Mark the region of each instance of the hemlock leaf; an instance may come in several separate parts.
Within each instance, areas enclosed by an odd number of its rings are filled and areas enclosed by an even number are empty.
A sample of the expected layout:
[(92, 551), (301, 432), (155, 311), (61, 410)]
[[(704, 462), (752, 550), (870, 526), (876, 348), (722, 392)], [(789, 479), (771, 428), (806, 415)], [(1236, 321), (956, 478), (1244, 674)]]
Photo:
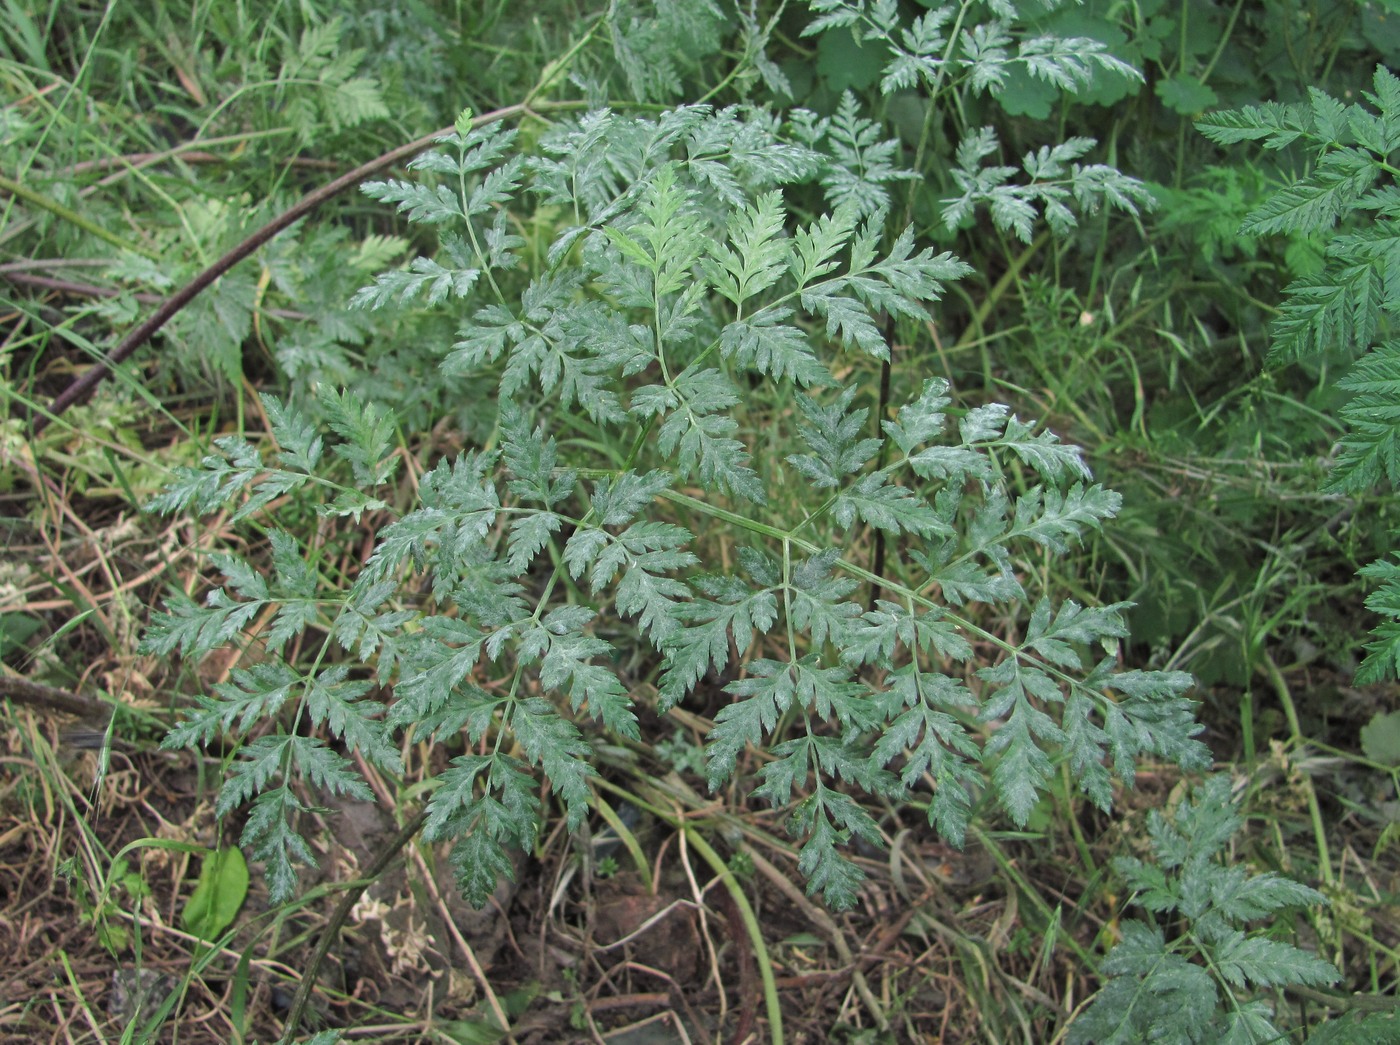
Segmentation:
[(798, 869), (808, 880), (807, 891), (809, 895), (820, 891), (825, 902), (835, 910), (844, 910), (853, 906), (865, 875), (856, 865), (841, 855), (839, 849), (854, 833), (871, 844), (879, 844), (879, 833), (873, 820), (851, 797), (831, 790), (818, 783), (814, 793), (795, 808), (790, 818), (790, 834), (807, 837), (799, 852)]
[(376, 702), (363, 699), (372, 687), (369, 682), (349, 679), (346, 665), (337, 665), (307, 679), (304, 703), (314, 725), (326, 724), (333, 736), (341, 738), (350, 750), (360, 752), (373, 764), (392, 773), (402, 774), (403, 764), (398, 749), (389, 739), (387, 726), (376, 717), (385, 709)]
[[(587, 816), (595, 749), (579, 728), (641, 739), (632, 697), (655, 681), (661, 710), (677, 706), (713, 671), (733, 702), (715, 715), (705, 767), (712, 789), (736, 777), (745, 745), (772, 746), (753, 793), (786, 808), (810, 889), (837, 907), (852, 904), (862, 876), (841, 847), (882, 842), (867, 803), (924, 788), (930, 826), (959, 845), (987, 786), (1021, 823), (1060, 761), (1100, 806), (1145, 752), (1195, 770), (1208, 762), (1180, 676), (1115, 671), (1106, 652), (1124, 635), (1120, 604), (1095, 608), (1021, 587), (1026, 553), (1058, 555), (1118, 510), (1118, 497), (1094, 484), (1079, 451), (997, 403), (955, 407), (947, 381), (931, 379), (892, 416), (870, 417), (859, 353), (882, 360), (926, 323), (946, 284), (973, 271), (885, 220), (902, 148), (848, 91), (832, 116), (688, 105), (660, 113), (557, 115), (528, 140), (466, 114), (398, 180), (371, 183), (367, 193), (436, 232), (439, 247), (376, 279), (353, 302), (374, 307), (408, 297), (467, 316), (441, 363), (466, 423), (479, 402), (497, 404), (463, 433), (494, 448), (462, 450), (420, 472), (400, 440), (423, 422), (377, 400), (385, 375), (349, 392), (322, 378), (312, 402), (263, 400), (275, 456), (246, 438), (223, 436), (200, 467), (180, 470), (154, 509), (226, 513), (234, 526), (256, 518), (267, 542), (256, 557), (214, 553), (224, 584), (197, 601), (177, 591), (155, 619), (144, 649), (196, 657), (231, 642), (259, 642), (270, 654), (199, 698), (167, 742), (190, 747), (227, 734), (257, 734), (233, 762), (217, 802), (222, 815), (252, 798), (249, 834), (278, 897), (289, 897), (307, 844), (294, 833), (295, 787), (366, 796), (347, 753), (398, 773), (405, 736), (471, 745), (429, 784), (427, 837), (454, 842), (453, 868), (472, 903), (484, 903), (538, 835), (543, 777), (573, 829)], [(818, 25), (853, 25), (888, 52), (879, 71), (889, 89), (957, 82), (999, 92), (1017, 64), (1057, 85), (1082, 86), (1099, 69), (1122, 72), (1097, 42), (1022, 35), (1007, 0), (989, 0), (990, 18), (951, 37), (952, 7), (907, 20), (894, 0), (814, 0)], [(1149, 202), (1141, 185), (1090, 159), (1088, 138), (1029, 150), (1018, 168), (997, 165), (994, 133), (965, 135), (944, 216), (955, 226), (985, 202), (998, 226), (1029, 239), (1041, 217), (1058, 235), (1104, 204), (1132, 213)], [(1153, 902), (1195, 904), (1209, 928), (1307, 897), (1275, 881), (1193, 873), (1189, 888), (1158, 888)], [(1296, 295), (1298, 336), (1314, 339), (1376, 316), (1383, 288), (1358, 275)], [(1361, 167), (1304, 207), (1319, 221), (1333, 208), (1400, 209), (1384, 192), (1363, 191)], [(639, 90), (665, 90), (680, 68), (643, 68), (640, 38), (625, 29), (615, 41)], [(1314, 96), (1314, 127), (1349, 128), (1363, 151), (1390, 133)], [(835, 206), (798, 223), (777, 186), (816, 179)], [(326, 322), (316, 352), (347, 362), (370, 325)], [(327, 544), (287, 514), (327, 520), (351, 516), (365, 543)], [(1003, 620), (1021, 639), (988, 668), (983, 619)], [(1358, 236), (1344, 246), (1368, 266), (1398, 249), (1383, 236)], [(408, 237), (358, 252), (364, 268), (402, 258)], [(252, 283), (227, 319), (225, 334), (250, 330)], [(718, 35), (715, 7), (676, 21)], [(867, 528), (882, 532), (890, 557), (876, 570)], [(279, 254), (272, 275), (283, 290), (300, 286)], [(762, 49), (767, 29), (745, 17), (746, 46)], [(297, 381), (329, 365), (300, 350)], [(345, 112), (368, 111), (369, 96), (351, 86)], [(995, 605), (995, 616), (959, 614), (970, 600)], [(1357, 372), (1376, 396), (1388, 375)], [(415, 472), (391, 490), (400, 459)]]
[(541, 766), (554, 793), (563, 798), (567, 822), (571, 829), (578, 829), (586, 815), (589, 791), (587, 780), (596, 773), (588, 759), (590, 750), (574, 725), (563, 718), (549, 702), (537, 697), (517, 702), (509, 724), (529, 762)]
[(303, 682), (303, 678), (281, 660), (272, 660), (244, 669), (235, 669), (231, 674), (231, 681), (216, 684), (213, 697), (204, 695), (196, 696), (198, 711), (187, 710), (182, 721), (173, 727), (163, 742), (163, 747), (174, 748), (211, 744), (223, 732), (247, 733), (260, 719), (273, 718)]
[(849, 411), (856, 389), (848, 388), (830, 407), (823, 407), (806, 395), (798, 395), (797, 403), (807, 423), (799, 428), (800, 435), (814, 453), (789, 456), (786, 460), (818, 489), (836, 487), (845, 475), (856, 472), (879, 451), (880, 440), (858, 437), (864, 429), (867, 411), (863, 409)]
[[(477, 909), (485, 907), (495, 893), (500, 881), (514, 879), (514, 864), (499, 838), (483, 825), (477, 829), (465, 833), (452, 849), (451, 859), (456, 881), (464, 897)], [(483, 810), (483, 821), (487, 817)]]
[(679, 407), (663, 423), (658, 433), (658, 450), (673, 459), (678, 473), (683, 479), (695, 474), (704, 485), (715, 485), (752, 503), (761, 504), (767, 501), (762, 482), (750, 466), (747, 448), (733, 436), (738, 432), (738, 423), (724, 411), (738, 402), (737, 392), (718, 370), (705, 369), (680, 377), (673, 388), (680, 399)]
[(440, 708), (449, 698), (451, 690), (466, 679), (478, 662), (485, 634), (465, 622), (445, 617), (427, 617), (421, 621), (424, 638), (409, 657), (404, 674), (395, 690), (396, 701), (387, 713), (386, 724), (393, 728), (403, 728)]
[(729, 577), (696, 578), (695, 584), (710, 597), (694, 599), (677, 607), (677, 613), (682, 622), (700, 622), (681, 626), (663, 641), (664, 658), (662, 680), (659, 687), (662, 711), (675, 706), (708, 671), (721, 669), (729, 662), (731, 637), (739, 656), (744, 656), (750, 645), (753, 631), (767, 633), (777, 620), (777, 601), (771, 589), (753, 590), (737, 578)]
[(601, 639), (572, 630), (548, 639), (548, 649), (540, 661), (540, 683), (546, 688), (568, 695), (572, 707), (576, 712), (586, 705), (594, 718), (603, 721), (606, 727), (629, 739), (639, 739), (639, 732), (630, 697), (613, 671), (588, 659), (613, 653), (612, 645)]
[(888, 482), (888, 472), (875, 472), (864, 475), (838, 495), (832, 510), (833, 518), (842, 528), (849, 528), (857, 518), (874, 527), (896, 535), (905, 532), (925, 537), (933, 535), (953, 536), (955, 532), (932, 508), (906, 488)]
[(790, 379), (805, 387), (830, 384), (832, 379), (828, 368), (815, 357), (805, 332), (785, 321), (793, 315), (791, 308), (770, 306), (745, 319), (738, 319), (725, 325), (720, 338), (720, 353), (741, 365), (779, 380)]
[(796, 689), (794, 674), (790, 665), (769, 659), (758, 659), (749, 664), (749, 677), (729, 683), (724, 689), (740, 699), (721, 709), (714, 719), (715, 724), (708, 737), (707, 768), (710, 789), (714, 790), (733, 774), (737, 757), (747, 743), (761, 744), (764, 736), (774, 728), (780, 715), (791, 706)]
[(197, 604), (182, 592), (174, 591), (166, 598), (164, 611), (153, 613), (150, 627), (142, 641), (141, 650), (157, 654), (169, 654), (178, 649), (184, 655), (207, 653), (230, 641), (252, 621), (265, 604), (261, 601), (237, 602), (230, 598), (221, 587), (210, 591), (203, 606)]
[(776, 284), (786, 272), (789, 259), (789, 247), (785, 238), (786, 215), (780, 191), (774, 190), (761, 195), (755, 205), (733, 213), (728, 222), (728, 244), (714, 243), (709, 246), (705, 269), (716, 290), (736, 305), (742, 306), (745, 301)]
[(462, 755), (452, 759), (449, 767), (437, 776), (438, 784), (427, 803), (428, 815), (423, 828), (423, 837), (429, 841), (440, 841), (460, 833), (456, 828), (477, 802), (477, 783), (494, 759), (488, 755)]
[(240, 840), (241, 845), (250, 849), (254, 858), (264, 861), (270, 901), (275, 904), (287, 903), (295, 897), (298, 881), (293, 859), (309, 867), (318, 866), (315, 855), (304, 838), (294, 830), (289, 821), (300, 813), (311, 811), (285, 786), (263, 791), (253, 800)]

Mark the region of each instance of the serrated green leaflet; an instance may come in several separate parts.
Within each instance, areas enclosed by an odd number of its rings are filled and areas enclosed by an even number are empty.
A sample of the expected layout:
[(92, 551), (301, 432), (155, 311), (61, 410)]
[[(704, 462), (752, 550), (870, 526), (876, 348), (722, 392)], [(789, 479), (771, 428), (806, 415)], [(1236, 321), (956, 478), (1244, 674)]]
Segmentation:
[[(368, 796), (356, 759), (397, 774), (406, 738), (474, 744), (434, 780), (426, 834), (450, 842), (459, 883), (480, 904), (512, 866), (509, 848), (531, 845), (551, 804), (579, 827), (595, 780), (593, 736), (641, 737), (635, 705), (654, 691), (628, 664), (653, 657), (657, 706), (671, 709), (725, 673), (706, 758), (712, 788), (751, 772), (750, 745), (773, 754), (748, 787), (785, 811), (810, 888), (837, 908), (852, 905), (862, 876), (846, 845), (884, 843), (863, 797), (896, 802), (921, 793), (932, 828), (961, 844), (983, 790), (1023, 824), (1062, 762), (1099, 806), (1145, 752), (1195, 768), (1204, 758), (1180, 678), (1147, 671), (1118, 677), (1102, 653), (1125, 635), (1120, 610), (1046, 598), (1026, 607), (1016, 556), (1062, 554), (1119, 511), (1119, 497), (1094, 483), (1078, 450), (995, 402), (963, 409), (937, 379), (874, 419), (866, 387), (839, 379), (859, 359), (890, 360), (889, 330), (926, 325), (948, 284), (971, 273), (953, 254), (917, 245), (913, 229), (886, 220), (898, 149), (847, 93), (829, 120), (798, 112), (786, 126), (760, 112), (692, 106), (641, 117), (602, 111), (560, 120), (528, 141), (503, 128), (460, 124), (400, 180), (369, 184), (366, 193), (440, 235), (440, 249), (378, 278), (353, 303), (374, 310), (416, 297), (428, 307), (462, 299), (460, 340), (444, 354), (443, 370), (492, 390), (498, 404), (490, 445), (441, 459), (394, 493), (403, 460), (393, 415), (369, 399), (322, 384), (313, 423), (304, 404), (266, 401), (277, 454), (238, 440), (177, 479), (155, 508), (264, 514), (279, 496), (309, 497), (318, 513), (374, 519), (371, 546), (348, 591), (326, 584), (315, 544), (273, 529), (271, 578), (231, 554), (215, 560), (227, 581), (201, 604), (174, 593), (147, 640), (149, 650), (199, 655), (262, 622), (268, 657), (207, 695), (170, 737), (174, 745), (251, 732), (219, 795), (220, 811), (255, 801), (243, 841), (266, 859), (276, 897), (285, 898), (305, 847), (295, 835), (293, 781), (329, 795)], [(1079, 138), (1028, 153), (1020, 169), (983, 166), (998, 144), (984, 132), (960, 150), (965, 197), (949, 205), (953, 224), (987, 204), (997, 225), (1028, 241), (1037, 221), (1063, 232), (1097, 206), (1146, 206), (1145, 190), (1112, 169), (1084, 162), (1094, 143)], [(1070, 88), (1113, 64), (1100, 49), (1037, 37), (997, 60)], [(919, 20), (887, 78), (936, 78), (942, 15)], [(572, 215), (526, 258), (519, 235), (543, 206)], [(826, 195), (827, 212), (796, 218), (783, 187), (807, 179)], [(852, 11), (884, 33), (899, 22), (895, 5), (830, 5), (833, 26)], [(287, 651), (321, 635), (331, 662), (306, 671), (283, 661)], [(976, 602), (1026, 624), (1015, 643), (979, 625)], [(792, 411), (767, 414), (755, 387), (791, 395)], [(866, 534), (891, 541), (879, 573), (871, 570)], [(801, 450), (776, 459), (763, 442), (776, 429)], [(734, 559), (713, 560), (716, 526), (734, 542)], [(1000, 29), (972, 35), (988, 54), (1005, 46)], [(255, 726), (289, 714), (313, 733)]]

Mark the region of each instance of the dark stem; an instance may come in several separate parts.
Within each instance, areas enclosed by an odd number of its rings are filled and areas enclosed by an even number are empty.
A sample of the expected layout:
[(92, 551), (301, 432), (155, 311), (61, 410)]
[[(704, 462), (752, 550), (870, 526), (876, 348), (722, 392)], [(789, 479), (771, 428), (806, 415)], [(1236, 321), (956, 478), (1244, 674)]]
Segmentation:
[(112, 705), (61, 689), (33, 682), (26, 679), (0, 676), (0, 699), (9, 699), (17, 703), (40, 707), (80, 717), (96, 719), (110, 715), (113, 709)]
[[(85, 399), (124, 361), (212, 283), (279, 233), (328, 200), (353, 187), (366, 178), (412, 156), (432, 144), (438, 136), (453, 133), (450, 126), (389, 151), (312, 192), (226, 253), (168, 299), (144, 321), (126, 335), (105, 360), (100, 360), (66, 388), (52, 403), (46, 415), (33, 419), (33, 431), (36, 435), (71, 406)], [(531, 112), (532, 108), (524, 104), (516, 104), (476, 117), (472, 125), (479, 126)], [(565, 108), (579, 103), (537, 103), (534, 108)]]
[(311, 994), (315, 988), (320, 967), (332, 947), (338, 939), (340, 930), (361, 895), (387, 868), (424, 825), (427, 815), (426, 807), (415, 814), (378, 854), (359, 880), (346, 889), (319, 938), (292, 1002), (284, 1028), (282, 1043), (288, 1045), (294, 1040)]
[[(58, 279), (15, 270), (0, 266), (0, 278), (19, 285), (30, 286), (69, 296), (104, 298), (115, 298), (125, 293), (122, 289)], [(310, 317), (305, 313), (283, 309), (266, 309), (265, 314), (279, 319), (305, 320)], [(137, 292), (131, 295), (134, 300), (144, 304), (158, 304), (162, 301), (158, 295), (141, 292)]]

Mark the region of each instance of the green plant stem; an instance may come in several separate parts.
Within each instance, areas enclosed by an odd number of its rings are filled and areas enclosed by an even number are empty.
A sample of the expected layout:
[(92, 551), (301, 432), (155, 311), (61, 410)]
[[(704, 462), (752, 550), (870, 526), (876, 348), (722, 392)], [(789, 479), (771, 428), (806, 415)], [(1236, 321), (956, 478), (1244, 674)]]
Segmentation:
[(781, 1045), (784, 1040), (781, 1009), (774, 973), (763, 936), (762, 928), (746, 895), (732, 872), (719, 855), (693, 827), (677, 820), (672, 825), (684, 832), (687, 843), (695, 849), (721, 880), (737, 907), (752, 945), (763, 986), (764, 999), (770, 1026), (770, 1041), (775, 1045)]
[(158, 255), (144, 247), (129, 242), (105, 229), (81, 214), (34, 190), (4, 175), (0, 175), (0, 190), (50, 213), (64, 221), (74, 225), (120, 250), (137, 254), (152, 260), (158, 260)]
[(1064, 791), (1065, 805), (1065, 818), (1069, 824), (1075, 845), (1081, 860), (1092, 875), (1097, 875), (1099, 870), (1074, 810), (1073, 805), (1072, 780), (1068, 762), (1061, 764), (1061, 780)]
[(1334, 1011), (1347, 1012), (1366, 1012), (1371, 1013), (1394, 1012), (1396, 1008), (1395, 998), (1391, 995), (1371, 995), (1363, 994), (1339, 995), (1302, 984), (1289, 984), (1283, 988), (1288, 993), (1317, 1002)]
[[(993, 858), (1002, 872), (1020, 891), (1046, 920), (1046, 924), (1060, 924), (1055, 912), (1025, 878), (987, 832), (974, 822), (969, 826), (969, 830), (976, 839)], [(1095, 964), (1091, 956), (1069, 932), (1061, 930), (1060, 939), (1078, 958), (1086, 969), (1093, 969)]]
[(1024, 268), (1049, 240), (1051, 235), (1049, 229), (1040, 232), (1031, 243), (1012, 258), (1006, 270), (975, 309), (959, 340), (952, 346), (952, 350), (963, 348), (976, 336), (976, 332), (983, 330), (988, 320)]
[(1234, 27), (1241, 12), (1244, 0), (1236, 0), (1236, 4), (1232, 10), (1221, 38), (1213, 54), (1199, 76), (1199, 80), (1203, 85), (1207, 82), (1212, 74), (1232, 36)]
[[(1326, 830), (1315, 788), (1311, 776), (1304, 771), (1301, 776), (1307, 800), (1311, 825), (1313, 830), (1318, 858), (1320, 879), (1329, 886), (1335, 886), (1335, 882)], [(1291, 738), (1295, 751), (1300, 750), (1306, 739), (1302, 733), (1296, 707), (1286, 681), (1272, 657), (1267, 651), (1262, 651), (1263, 667), (1280, 700), (1290, 730)]]
[[(783, 1041), (782, 1015), (772, 966), (757, 916), (732, 871), (718, 854), (699, 833), (697, 821), (679, 816), (660, 801), (650, 801), (602, 778), (594, 778), (593, 785), (618, 795), (661, 820), (674, 830), (684, 833), (688, 844), (694, 848), (722, 881), (739, 911), (752, 945), (763, 985), (764, 997), (770, 1025), (771, 1041), (778, 1045)], [(659, 781), (648, 778), (638, 781), (646, 791), (659, 791)], [(628, 769), (635, 773), (636, 766), (623, 766)]]
[(95, 1031), (97, 1029), (97, 1024), (93, 1014), (93, 1010), (85, 995), (80, 982), (74, 971), (69, 957), (65, 949), (59, 948), (58, 957), (63, 969), (66, 978), (76, 997), (79, 1006), (92, 1024)]
[(593, 799), (594, 809), (613, 830), (628, 852), (648, 894), (655, 895), (655, 886), (650, 866), (635, 835), (625, 824), (617, 812), (602, 798), (595, 795)]
[(850, 969), (852, 983), (881, 1030), (889, 1030), (889, 1020), (883, 1008), (872, 992), (862, 970), (862, 962), (850, 949), (843, 934), (830, 915), (805, 897), (795, 883), (780, 870), (749, 845), (744, 850), (757, 868), (815, 924), (823, 931), (834, 947), (841, 962)]
[(1253, 765), (1256, 755), (1256, 744), (1254, 734), (1254, 710), (1253, 687), (1247, 685), (1241, 697), (1240, 716), (1243, 756), (1246, 763)]

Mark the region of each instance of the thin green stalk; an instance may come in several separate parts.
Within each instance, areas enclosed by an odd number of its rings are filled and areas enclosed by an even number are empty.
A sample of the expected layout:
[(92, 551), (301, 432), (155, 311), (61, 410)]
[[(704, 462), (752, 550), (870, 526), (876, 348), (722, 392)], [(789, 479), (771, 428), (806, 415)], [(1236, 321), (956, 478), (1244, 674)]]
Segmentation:
[[(1244, 0), (1237, 0), (1232, 10), (1221, 38), (1214, 52), (1199, 76), (1201, 83), (1206, 83), (1212, 74), (1233, 34), (1234, 27), (1242, 9)], [(1183, 17), (1183, 34), (1185, 30)]]
[(62, 220), (79, 228), (121, 250), (137, 254), (152, 260), (157, 260), (158, 255), (144, 247), (129, 242), (102, 227), (81, 214), (7, 176), (0, 175), (0, 190), (52, 214)]
[(650, 866), (634, 833), (625, 825), (617, 812), (601, 797), (593, 795), (593, 808), (613, 830), (628, 852), (648, 894), (655, 894), (655, 886)]
[[(780, 1044), (783, 1040), (781, 1011), (771, 962), (756, 914), (729, 867), (698, 831), (701, 821), (683, 818), (661, 804), (636, 795), (603, 778), (596, 778), (591, 782), (594, 786), (626, 798), (633, 804), (656, 817), (674, 830), (683, 832), (689, 845), (695, 849), (723, 882), (739, 911), (752, 945), (760, 971), (773, 1042)], [(643, 781), (647, 790), (660, 790), (661, 781), (649, 778)], [(624, 769), (635, 771), (634, 766), (618, 766)]]
[(694, 848), (722, 881), (738, 909), (751, 943), (762, 981), (765, 1005), (770, 1025), (770, 1041), (775, 1045), (781, 1045), (784, 1040), (781, 1008), (771, 961), (758, 919), (746, 895), (731, 871), (719, 855), (692, 826), (678, 820), (674, 825), (684, 832), (688, 844)]
[[(1337, 885), (1330, 859), (1330, 851), (1325, 825), (1314, 785), (1310, 775), (1302, 772), (1301, 777), (1307, 801), (1318, 859), (1320, 879), (1330, 887)], [(1289, 728), (1294, 749), (1299, 751), (1306, 740), (1301, 729), (1296, 707), (1286, 682), (1273, 659), (1267, 651), (1262, 651), (1263, 667), (1280, 700)]]
[(1097, 875), (1099, 870), (1078, 819), (1074, 814), (1072, 781), (1068, 761), (1061, 764), (1061, 778), (1066, 803), (1065, 818), (1069, 824), (1075, 845), (1079, 853), (1081, 861), (1091, 874)]
[(1253, 766), (1256, 756), (1256, 744), (1254, 734), (1254, 703), (1252, 686), (1246, 686), (1241, 698), (1240, 717), (1242, 740), (1243, 757), (1246, 764)]
[(1048, 228), (1040, 232), (1031, 243), (1011, 259), (1007, 269), (977, 306), (965, 329), (964, 334), (952, 348), (963, 348), (972, 332), (984, 330), (988, 320), (1019, 275), (1022, 270), (1049, 240), (1051, 234)]
[[(975, 822), (969, 825), (969, 831), (992, 857), (1001, 871), (1020, 891), (1046, 920), (1047, 924), (1058, 924), (1057, 915), (1026, 879), (985, 830)], [(1087, 970), (1094, 968), (1095, 964), (1091, 956), (1069, 932), (1062, 931), (1060, 939), (1079, 959)]]
[(97, 1040), (102, 1042), (106, 1040), (101, 1034), (97, 1020), (93, 1016), (93, 1010), (85, 995), (80, 982), (73, 969), (67, 951), (60, 948), (58, 956), (69, 984), (73, 990), (80, 1006), (87, 1013), (89, 1021), (97, 1035)]

